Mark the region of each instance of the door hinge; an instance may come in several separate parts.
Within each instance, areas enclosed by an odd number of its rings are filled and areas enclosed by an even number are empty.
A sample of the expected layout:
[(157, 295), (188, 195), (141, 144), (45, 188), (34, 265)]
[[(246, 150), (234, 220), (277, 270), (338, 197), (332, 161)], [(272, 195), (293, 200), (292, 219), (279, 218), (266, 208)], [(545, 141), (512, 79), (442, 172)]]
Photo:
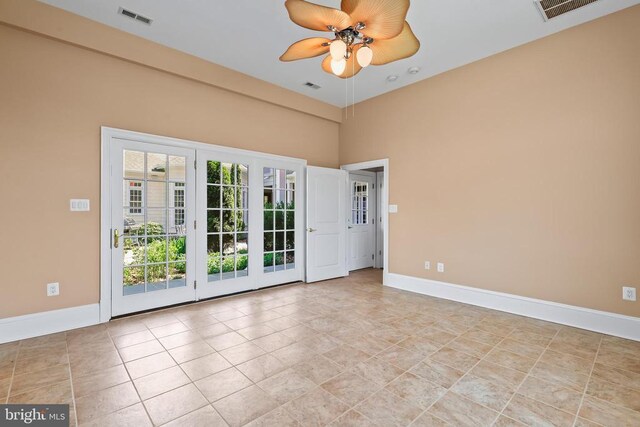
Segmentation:
[(372, 223), (375, 224), (375, 219), (376, 218), (372, 219)]
[(194, 220), (194, 230), (197, 229), (197, 220)]
[(197, 169), (197, 160), (194, 160), (194, 169)]
[(375, 260), (375, 254), (372, 254), (372, 260)]
[(197, 289), (197, 281), (194, 281), (194, 289)]

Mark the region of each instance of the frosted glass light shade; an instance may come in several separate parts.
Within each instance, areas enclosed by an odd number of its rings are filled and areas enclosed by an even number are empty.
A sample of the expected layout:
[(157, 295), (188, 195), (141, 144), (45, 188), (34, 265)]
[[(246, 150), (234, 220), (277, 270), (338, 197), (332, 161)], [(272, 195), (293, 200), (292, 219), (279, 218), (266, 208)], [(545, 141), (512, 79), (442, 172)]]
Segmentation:
[(347, 61), (343, 58), (337, 60), (333, 59), (331, 62), (331, 67), (332, 71), (334, 74), (339, 76), (343, 74), (346, 68)]
[(330, 53), (333, 59), (335, 60), (339, 60), (340, 58), (344, 59), (345, 55), (346, 55), (347, 47), (346, 43), (341, 40), (336, 40), (331, 43), (330, 48)]
[(367, 46), (363, 46), (357, 51), (357, 55), (356, 57), (358, 62), (362, 67), (366, 67), (370, 65), (373, 59), (373, 50)]

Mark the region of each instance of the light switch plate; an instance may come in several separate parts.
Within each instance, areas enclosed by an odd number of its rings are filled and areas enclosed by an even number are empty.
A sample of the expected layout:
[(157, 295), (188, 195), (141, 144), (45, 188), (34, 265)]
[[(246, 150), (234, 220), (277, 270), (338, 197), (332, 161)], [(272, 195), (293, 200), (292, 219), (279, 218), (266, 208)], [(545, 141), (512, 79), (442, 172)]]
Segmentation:
[(439, 273), (443, 273), (445, 270), (445, 264), (443, 263), (437, 263), (437, 270)]
[(71, 199), (70, 202), (70, 211), (77, 212), (91, 211), (90, 210), (90, 200), (88, 199)]
[(389, 205), (389, 213), (397, 213), (398, 211), (398, 205)]

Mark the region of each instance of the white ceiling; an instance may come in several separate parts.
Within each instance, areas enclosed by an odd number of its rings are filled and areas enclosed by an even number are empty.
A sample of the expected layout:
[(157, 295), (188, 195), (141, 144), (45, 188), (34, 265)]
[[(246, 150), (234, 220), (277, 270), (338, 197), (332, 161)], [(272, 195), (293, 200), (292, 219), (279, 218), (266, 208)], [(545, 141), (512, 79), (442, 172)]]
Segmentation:
[[(601, 0), (545, 23), (532, 0), (413, 0), (407, 19), (422, 44), (420, 51), (413, 57), (380, 67), (369, 67), (347, 83), (322, 71), (320, 67), (321, 57), (289, 63), (281, 63), (278, 58), (291, 43), (301, 39), (327, 33), (317, 33), (297, 26), (289, 20), (283, 0), (39, 0), (46, 3), (139, 36), (340, 107), (367, 99), (531, 41), (640, 3), (640, 0)], [(154, 19), (151, 27), (118, 14), (119, 6)], [(340, 0), (315, 0), (316, 3), (339, 8)], [(406, 71), (413, 66), (421, 67), (421, 73), (412, 76)], [(322, 87), (318, 90), (304, 87), (304, 82), (312, 82)], [(386, 82), (386, 77), (393, 74), (399, 75), (399, 79), (393, 83)]]

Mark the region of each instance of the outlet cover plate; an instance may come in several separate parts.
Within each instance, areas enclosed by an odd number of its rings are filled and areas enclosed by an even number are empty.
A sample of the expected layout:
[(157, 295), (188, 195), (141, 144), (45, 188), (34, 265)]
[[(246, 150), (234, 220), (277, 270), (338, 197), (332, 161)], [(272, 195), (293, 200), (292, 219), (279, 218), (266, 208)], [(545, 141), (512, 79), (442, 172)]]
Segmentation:
[(51, 283), (47, 284), (47, 296), (58, 296), (59, 294), (59, 283)]
[(443, 273), (445, 270), (445, 264), (443, 263), (437, 263), (437, 270), (439, 273)]
[(623, 300), (630, 301), (635, 301), (637, 300), (636, 295), (636, 288), (630, 287), (623, 287)]

